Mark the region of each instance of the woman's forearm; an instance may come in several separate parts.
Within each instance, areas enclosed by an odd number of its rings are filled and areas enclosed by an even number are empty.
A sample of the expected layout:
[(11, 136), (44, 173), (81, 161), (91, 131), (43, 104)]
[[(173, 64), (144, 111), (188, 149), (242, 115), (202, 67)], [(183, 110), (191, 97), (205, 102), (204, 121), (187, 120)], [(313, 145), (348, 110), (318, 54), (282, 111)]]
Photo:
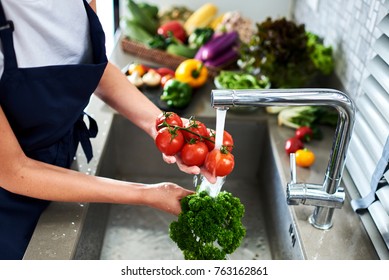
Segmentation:
[(108, 63), (107, 67), (95, 93), (100, 98), (119, 113), (141, 128), (152, 137), (154, 138), (156, 133), (155, 126), (155, 121), (157, 117), (162, 111), (155, 105), (141, 92), (135, 86), (131, 84), (122, 72), (115, 65)]
[(74, 202), (98, 202), (128, 204), (141, 204), (160, 209), (160, 210), (174, 214), (178, 214), (181, 210), (179, 201), (183, 197), (191, 193), (191, 191), (186, 190), (173, 183), (143, 184), (116, 180), (89, 175), (75, 171), (37, 161), (27, 157), (23, 152), (0, 106), (0, 150), (0, 186), (6, 190), (13, 193), (30, 197), (53, 201)]
[(181, 199), (194, 191), (187, 190), (173, 183), (168, 182), (164, 182), (153, 184), (146, 184), (123, 181), (90, 175), (25, 158), (23, 163), (19, 163), (18, 167), (8, 176), (3, 176), (1, 179), (2, 187), (11, 192), (22, 195), (51, 201), (72, 202), (87, 202), (144, 205), (151, 207), (176, 215), (181, 211), (180, 200)]
[(141, 184), (131, 183), (93, 176), (81, 173), (76, 171), (63, 168), (26, 158), (22, 160), (18, 160), (19, 164), (12, 172), (9, 176), (2, 176), (2, 187), (12, 192), (23, 195), (36, 198), (53, 201), (76, 202), (102, 202), (142, 204), (142, 199), (139, 193), (142, 186)]

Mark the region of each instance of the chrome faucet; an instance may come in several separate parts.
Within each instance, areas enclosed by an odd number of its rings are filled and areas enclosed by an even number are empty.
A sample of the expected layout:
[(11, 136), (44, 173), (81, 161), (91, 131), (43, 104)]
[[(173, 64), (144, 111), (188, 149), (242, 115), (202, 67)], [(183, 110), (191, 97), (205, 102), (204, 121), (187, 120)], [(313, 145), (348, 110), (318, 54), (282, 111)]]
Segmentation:
[(332, 227), (332, 218), (334, 210), (343, 206), (345, 198), (344, 188), (340, 186), (346, 158), (347, 151), (353, 128), (355, 111), (353, 102), (347, 95), (340, 91), (329, 89), (307, 89), (272, 89), (260, 90), (256, 89), (232, 90), (227, 89), (219, 90), (212, 90), (211, 97), (211, 107), (225, 109), (230, 107), (249, 106), (302, 106), (306, 105), (319, 106), (331, 106), (335, 108), (339, 115), (334, 137), (329, 161), (324, 178), (323, 184), (298, 183), (296, 177), (296, 170), (295, 155), (291, 154), (290, 160), (291, 166), (291, 180), (287, 185), (286, 193), (288, 205), (295, 205), (302, 204), (316, 206), (312, 215), (310, 216), (309, 221), (314, 227), (321, 229), (328, 229)]

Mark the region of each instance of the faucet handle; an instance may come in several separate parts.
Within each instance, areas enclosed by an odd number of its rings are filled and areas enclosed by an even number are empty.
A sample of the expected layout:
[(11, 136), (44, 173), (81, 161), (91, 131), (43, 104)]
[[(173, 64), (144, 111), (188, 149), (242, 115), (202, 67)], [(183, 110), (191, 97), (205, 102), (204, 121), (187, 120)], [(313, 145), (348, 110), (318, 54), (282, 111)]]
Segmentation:
[[(287, 199), (287, 204), (290, 205), (298, 205), (304, 200), (302, 198), (305, 192), (304, 191), (304, 184), (297, 184), (296, 167), (296, 158), (295, 153), (290, 153), (290, 170), (291, 180), (287, 185), (286, 191)], [(298, 190), (298, 195), (296, 198), (294, 195), (295, 190)]]
[(291, 183), (295, 183), (297, 182), (296, 167), (296, 157), (295, 153), (290, 153), (290, 169), (291, 179)]

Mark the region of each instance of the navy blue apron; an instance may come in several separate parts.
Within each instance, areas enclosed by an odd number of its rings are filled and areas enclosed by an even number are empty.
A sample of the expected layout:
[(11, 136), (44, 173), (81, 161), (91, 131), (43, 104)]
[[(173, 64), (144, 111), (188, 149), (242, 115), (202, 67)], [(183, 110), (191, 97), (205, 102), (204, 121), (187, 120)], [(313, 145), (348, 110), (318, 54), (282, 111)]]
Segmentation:
[[(4, 71), (0, 81), (0, 104), (23, 150), (28, 157), (44, 162), (62, 167), (69, 168), (74, 158), (79, 143), (80, 143), (89, 161), (92, 157), (92, 149), (89, 138), (97, 135), (97, 123), (89, 117), (89, 129), (83, 121), (85, 115), (83, 112), (100, 80), (107, 64), (107, 60), (105, 52), (105, 38), (103, 30), (97, 16), (85, 0), (84, 3), (89, 20), (89, 24), (93, 53), (93, 61), (89, 64), (60, 65), (24, 68), (19, 69), (13, 44), (13, 30), (17, 28), (11, 21), (6, 20), (0, 1), (0, 38), (2, 43), (4, 56)], [(50, 202), (18, 195), (11, 193), (0, 187), (0, 259), (22, 259), (27, 246), (40, 215)]]

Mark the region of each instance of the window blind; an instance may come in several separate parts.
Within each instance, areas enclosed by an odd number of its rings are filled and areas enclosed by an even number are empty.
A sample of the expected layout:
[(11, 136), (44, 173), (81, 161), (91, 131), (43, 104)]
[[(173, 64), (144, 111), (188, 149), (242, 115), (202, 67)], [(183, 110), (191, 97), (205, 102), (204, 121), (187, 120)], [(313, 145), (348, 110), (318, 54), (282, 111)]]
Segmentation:
[[(389, 13), (377, 24), (381, 34), (372, 47), (376, 55), (368, 63), (367, 68), (369, 75), (362, 83), (362, 95), (355, 101), (357, 110), (354, 129), (350, 144), (346, 163), (346, 167), (361, 197), (353, 200), (352, 205), (355, 211), (368, 211), (370, 214), (388, 250), (389, 250), (389, 186), (388, 182), (389, 176), (388, 166), (389, 152)], [(389, 10), (389, 1), (386, 1), (386, 5)]]

